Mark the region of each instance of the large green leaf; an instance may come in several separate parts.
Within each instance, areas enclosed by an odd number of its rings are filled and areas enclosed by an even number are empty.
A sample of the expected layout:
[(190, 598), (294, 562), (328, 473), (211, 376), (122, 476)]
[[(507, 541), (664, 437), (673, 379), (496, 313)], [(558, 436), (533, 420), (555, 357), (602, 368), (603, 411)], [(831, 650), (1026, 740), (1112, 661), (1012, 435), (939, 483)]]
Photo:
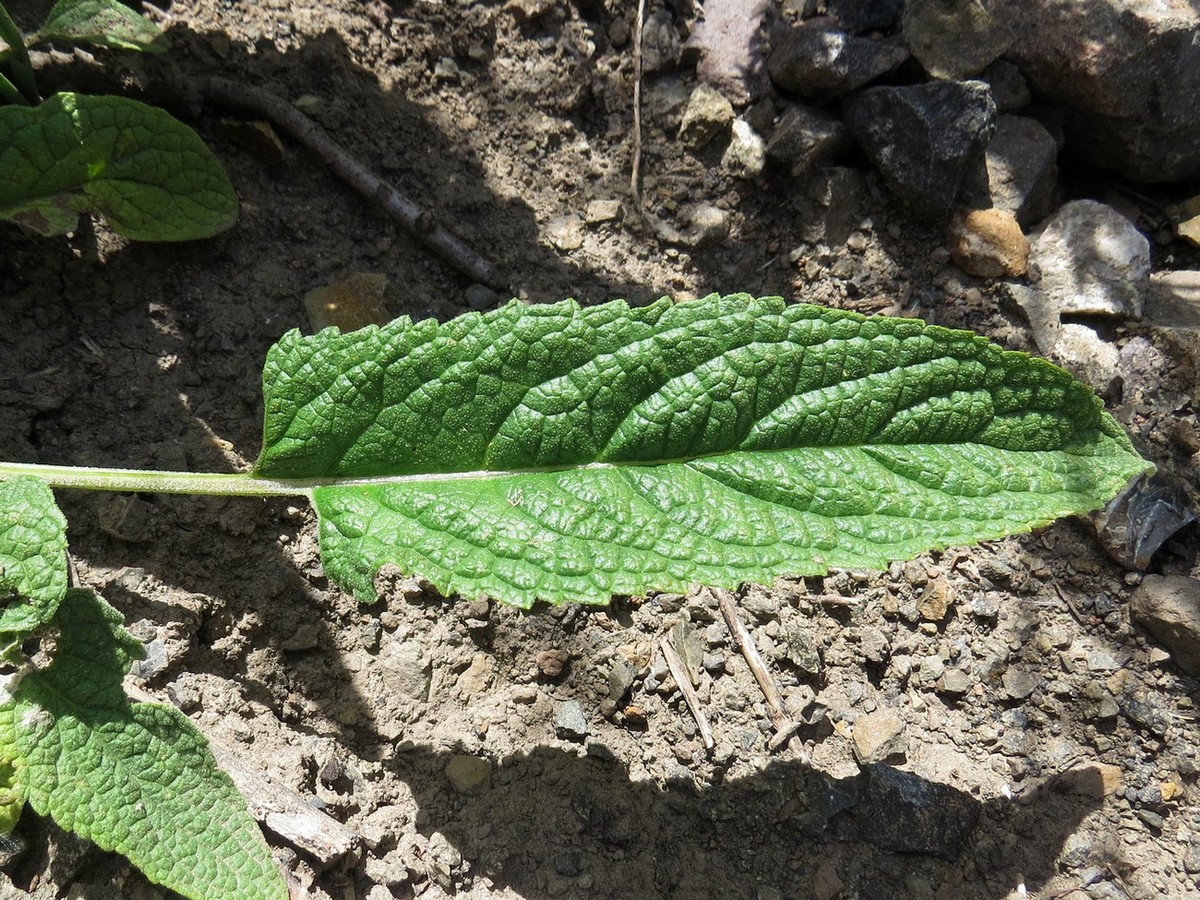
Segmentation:
[(52, 666), (26, 674), (15, 691), (17, 746), (27, 765), (24, 774), (29, 802), (35, 810), (104, 848), (124, 854), (150, 879), (195, 900), (219, 897), (282, 900), (289, 894), (258, 827), (231, 781), (217, 766), (204, 738), (182, 713), (170, 706), (128, 702), (121, 686), (131, 660), (141, 655), (141, 645), (121, 628), (121, 616), (93, 592), (69, 589), (53, 620), (60, 632)]
[(132, 239), (168, 241), (208, 237), (229, 227), (236, 220), (238, 200), (220, 162), (194, 131), (162, 110), (127, 98), (58, 93), (36, 107), (0, 106), (0, 218), (12, 220), (41, 234), (60, 234), (75, 227), (80, 211), (103, 214), (115, 231)]
[(0, 482), (0, 641), (29, 634), (49, 620), (67, 590), (67, 580), (65, 519), (55, 503), (52, 492), (42, 480), (30, 477), (18, 477)]
[(631, 309), (621, 301), (583, 309), (572, 301), (544, 306), (508, 305), (487, 315), (469, 314), (447, 323), (400, 321), (347, 334), (330, 329), (308, 338), (290, 332), (270, 351), (264, 373), (265, 443), (255, 472), (262, 477), (361, 480), (315, 487), (323, 562), (329, 575), (364, 599), (373, 598), (373, 578), (384, 563), (423, 576), (444, 593), (483, 594), (526, 607), (534, 600), (604, 602), (613, 594), (770, 580), (781, 574), (820, 574), (830, 566), (875, 567), (931, 549), (1003, 536), (1099, 506), (1146, 466), (1091, 390), (1046, 361), (1004, 350), (975, 335), (900, 318), (872, 317), (744, 295)]
[(25, 761), (18, 748), (15, 722), (16, 704), (8, 691), (9, 684), (0, 685), (0, 836), (10, 834), (18, 820), (26, 802)]
[(142, 50), (156, 52), (162, 49), (158, 41), (163, 33), (156, 25), (118, 0), (59, 0), (51, 10), (42, 26), (30, 40), (30, 45), (46, 41), (64, 41), (72, 43), (87, 43), (118, 49)]

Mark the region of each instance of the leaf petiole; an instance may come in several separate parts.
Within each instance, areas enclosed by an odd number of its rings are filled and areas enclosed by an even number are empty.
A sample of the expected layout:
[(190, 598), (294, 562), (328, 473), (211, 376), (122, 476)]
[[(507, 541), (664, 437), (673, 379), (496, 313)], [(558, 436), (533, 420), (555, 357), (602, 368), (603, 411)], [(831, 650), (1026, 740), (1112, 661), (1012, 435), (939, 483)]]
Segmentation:
[(51, 487), (106, 491), (235, 496), (307, 496), (317, 484), (313, 479), (298, 479), (278, 480), (256, 477), (248, 473), (195, 473), (149, 470), (87, 467), (1, 462), (0, 467), (0, 480), (26, 475), (44, 479)]

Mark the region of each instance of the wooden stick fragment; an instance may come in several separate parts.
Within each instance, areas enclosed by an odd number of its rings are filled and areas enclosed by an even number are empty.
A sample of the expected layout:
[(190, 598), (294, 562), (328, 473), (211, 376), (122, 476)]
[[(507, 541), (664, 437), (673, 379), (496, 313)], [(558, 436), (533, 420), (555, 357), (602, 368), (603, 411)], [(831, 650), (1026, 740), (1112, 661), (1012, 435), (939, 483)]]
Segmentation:
[(711, 751), (715, 746), (714, 736), (703, 710), (701, 702), (692, 685), (687, 668), (668, 638), (664, 637), (660, 642), (660, 647), (669, 669), (684, 698), (686, 705), (696, 721), (705, 749)]
[(764, 696), (768, 716), (777, 732), (769, 743), (770, 750), (774, 750), (785, 745), (795, 733), (800, 724), (791, 720), (784, 710), (781, 691), (753, 641), (748, 629), (739, 617), (735, 600), (731, 592), (718, 588), (713, 591), (730, 633), (733, 644), (741, 652), (753, 674)]
[(634, 72), (633, 95), (633, 142), (630, 190), (638, 209), (643, 208), (640, 186), (641, 141), (642, 137), (641, 120), (642, 56), (642, 33), (644, 26), (645, 0), (639, 0), (636, 13), (633, 40), (633, 60)]
[(366, 197), (378, 203), (407, 231), (431, 248), (449, 264), (475, 281), (494, 288), (503, 289), (502, 281), (494, 265), (479, 255), (456, 236), (434, 222), (430, 212), (402, 194), (392, 185), (368, 169), (330, 137), (314, 122), (282, 98), (262, 88), (213, 76), (202, 84), (202, 91), (207, 101), (261, 116), (278, 126), (325, 161), (336, 174)]

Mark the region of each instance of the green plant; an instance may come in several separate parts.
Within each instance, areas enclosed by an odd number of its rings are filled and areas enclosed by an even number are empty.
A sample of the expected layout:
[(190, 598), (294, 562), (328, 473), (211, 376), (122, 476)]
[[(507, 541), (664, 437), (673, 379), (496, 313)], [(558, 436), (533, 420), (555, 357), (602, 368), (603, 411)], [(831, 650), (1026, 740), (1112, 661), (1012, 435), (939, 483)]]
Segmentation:
[[(0, 463), (0, 476), (30, 492), (44, 481), (57, 487), (259, 496), (296, 494), (309, 497), (318, 512), (322, 561), (329, 577), (364, 600), (373, 600), (375, 574), (386, 563), (424, 577), (444, 594), (483, 595), (528, 608), (534, 601), (604, 603), (614, 594), (683, 589), (696, 582), (728, 587), (787, 574), (819, 574), (831, 567), (873, 568), (935, 548), (1001, 537), (1100, 506), (1147, 466), (1090, 389), (1046, 361), (1003, 350), (978, 336), (906, 319), (864, 316), (766, 298), (714, 296), (684, 303), (525, 306), (515, 301), (486, 315), (469, 314), (444, 324), (403, 320), (346, 334), (331, 328), (309, 337), (291, 331), (270, 350), (264, 370), (264, 447), (252, 473), (184, 473)], [(3, 613), (29, 635), (53, 613), (54, 604), (23, 581), (8, 582), (18, 596)], [(41, 534), (58, 513), (47, 492), (0, 509), (0, 514)], [(32, 773), (26, 744), (19, 743), (8, 771)], [(36, 587), (51, 579), (56, 597), (66, 583), (39, 563)]]
[[(65, 522), (44, 482), (32, 477), (0, 481), (0, 634), (5, 672), (0, 678), (0, 834), (12, 831), (26, 801), (38, 812), (107, 849), (123, 853), (151, 879), (191, 898), (231, 897), (278, 900), (288, 897), (285, 883), (256, 824), (231, 780), (220, 771), (203, 737), (186, 716), (171, 706), (129, 701), (121, 684), (133, 660), (142, 658), (142, 645), (121, 627), (121, 615), (92, 591), (67, 588)], [(46, 654), (29, 654), (28, 642), (39, 637), (51, 646)]]
[(42, 235), (64, 234), (76, 227), (80, 212), (103, 214), (115, 232), (136, 240), (184, 240), (208, 237), (233, 225), (237, 214), (237, 199), (222, 165), (194, 131), (161, 109), (124, 97), (59, 93), (40, 103), (28, 48), (43, 42), (87, 43), (123, 49), (157, 50), (158, 28), (116, 0), (59, 0), (39, 30), (26, 39), (0, 3), (0, 37), (7, 46), (0, 54), (0, 63), (7, 63), (12, 78), (0, 73), (0, 110), (0, 215)]

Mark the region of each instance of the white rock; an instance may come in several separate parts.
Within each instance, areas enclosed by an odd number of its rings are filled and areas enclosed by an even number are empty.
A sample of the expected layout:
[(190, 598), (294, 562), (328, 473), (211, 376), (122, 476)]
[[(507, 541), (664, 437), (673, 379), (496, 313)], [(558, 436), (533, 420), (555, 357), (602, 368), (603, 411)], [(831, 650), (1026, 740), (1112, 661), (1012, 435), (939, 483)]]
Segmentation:
[(1031, 267), (1040, 273), (1039, 290), (1058, 314), (1102, 315), (1139, 318), (1142, 314), (1150, 269), (1149, 244), (1146, 238), (1126, 219), (1109, 206), (1090, 200), (1078, 200), (1066, 204), (1055, 213), (1034, 240), (1030, 260)]
[(733, 175), (744, 178), (755, 178), (762, 174), (765, 163), (766, 154), (764, 141), (743, 118), (734, 120), (731, 141), (722, 158), (722, 166)]

